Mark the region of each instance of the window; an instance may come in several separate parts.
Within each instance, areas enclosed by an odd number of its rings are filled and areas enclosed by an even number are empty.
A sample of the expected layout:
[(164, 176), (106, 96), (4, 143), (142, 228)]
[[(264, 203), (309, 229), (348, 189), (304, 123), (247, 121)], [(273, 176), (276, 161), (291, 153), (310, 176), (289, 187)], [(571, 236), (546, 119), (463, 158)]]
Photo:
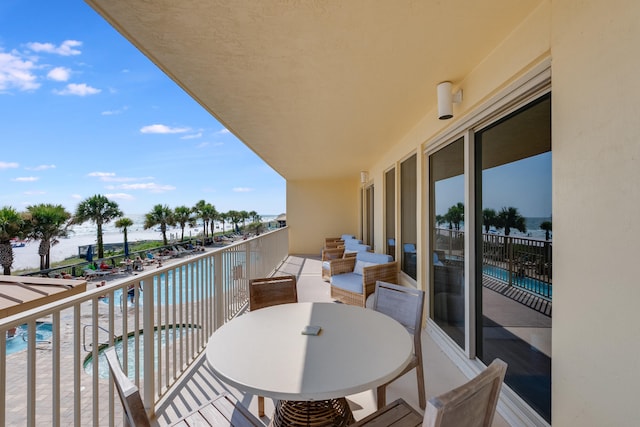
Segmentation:
[(551, 302), (552, 296), (551, 219), (551, 96), (546, 95), (484, 129), (477, 131), (475, 137), (475, 159), (477, 167), (476, 216), (476, 304), (478, 316), (476, 320), (476, 355), (487, 365), (497, 356), (510, 364), (504, 381), (547, 421), (551, 423)]
[(431, 317), (445, 333), (451, 337), (461, 348), (465, 347), (465, 297), (464, 264), (465, 260), (464, 231), (464, 140), (461, 138), (431, 155), (429, 159), (431, 205), (431, 262), (425, 263), (431, 267), (431, 300), (432, 304)]
[(401, 206), (401, 245), (399, 248), (401, 251), (401, 269), (412, 278), (416, 280), (416, 267), (417, 257), (416, 244), (417, 238), (416, 215), (417, 209), (416, 194), (416, 162), (417, 156), (414, 154), (406, 160), (401, 163), (400, 170), (401, 198), (400, 202)]
[[(422, 256), (429, 268), (430, 317), (440, 330), (471, 358), (477, 358), (488, 366), (497, 356), (509, 364), (504, 382), (545, 420), (551, 424), (551, 386), (552, 252), (551, 93), (539, 94), (537, 98), (532, 95), (495, 118), (479, 117), (483, 124), (456, 130), (460, 136), (428, 153), (429, 194), (429, 253)], [(464, 277), (468, 271), (473, 277)]]
[(395, 259), (396, 255), (395, 251), (396, 247), (395, 224), (396, 217), (395, 212), (395, 167), (385, 173), (385, 225), (386, 247), (386, 253), (390, 255)]
[(363, 239), (364, 243), (373, 247), (374, 243), (374, 187), (375, 186), (371, 185), (364, 188), (364, 204), (363, 202), (364, 209), (364, 214), (363, 223), (364, 227)]

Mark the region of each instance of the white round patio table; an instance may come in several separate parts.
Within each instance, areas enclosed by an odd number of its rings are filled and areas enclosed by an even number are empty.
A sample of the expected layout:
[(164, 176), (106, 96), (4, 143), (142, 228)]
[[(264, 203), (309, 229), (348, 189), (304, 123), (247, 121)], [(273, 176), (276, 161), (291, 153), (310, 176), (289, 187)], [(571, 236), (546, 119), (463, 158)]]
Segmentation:
[[(220, 379), (242, 391), (279, 400), (273, 420), (284, 417), (282, 425), (319, 425), (308, 419), (304, 422), (286, 419), (291, 409), (287, 404), (300, 406), (301, 402), (330, 402), (337, 398), (349, 413), (345, 415), (352, 421), (352, 415), (343, 397), (378, 387), (396, 377), (410, 361), (413, 353), (411, 336), (401, 324), (388, 316), (369, 309), (337, 303), (296, 303), (273, 306), (244, 314), (223, 325), (211, 336), (207, 345), (206, 358), (213, 371)], [(301, 332), (308, 324), (321, 327), (320, 335), (305, 335)]]

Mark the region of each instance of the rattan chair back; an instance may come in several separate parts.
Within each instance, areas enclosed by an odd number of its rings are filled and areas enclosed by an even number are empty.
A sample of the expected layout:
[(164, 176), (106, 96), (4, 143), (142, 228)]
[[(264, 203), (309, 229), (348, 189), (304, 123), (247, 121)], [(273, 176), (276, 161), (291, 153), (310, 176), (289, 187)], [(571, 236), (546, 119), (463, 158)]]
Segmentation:
[(297, 293), (296, 276), (279, 276), (277, 277), (251, 279), (249, 285), (249, 305), (250, 311), (254, 311), (258, 309), (275, 305), (298, 302)]

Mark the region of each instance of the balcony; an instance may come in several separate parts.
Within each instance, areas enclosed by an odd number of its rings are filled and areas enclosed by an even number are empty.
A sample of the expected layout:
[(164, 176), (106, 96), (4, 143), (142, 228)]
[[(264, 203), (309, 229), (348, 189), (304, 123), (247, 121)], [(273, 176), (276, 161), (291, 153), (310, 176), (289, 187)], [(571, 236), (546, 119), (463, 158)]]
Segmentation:
[[(288, 255), (288, 232), (287, 228), (217, 250), (179, 260), (175, 263), (120, 280), (101, 288), (90, 286), (87, 292), (20, 313), (0, 320), (0, 425), (122, 425), (121, 408), (104, 363), (95, 363), (104, 347), (114, 345), (122, 347), (122, 360), (127, 360), (126, 369), (139, 386), (146, 406), (153, 409), (161, 426), (174, 421), (223, 391), (229, 391), (253, 413), (257, 413), (257, 397), (239, 391), (216, 379), (202, 356), (208, 338), (218, 326), (247, 310), (248, 278), (291, 273), (298, 278), (299, 301), (330, 301), (329, 285), (321, 279), (321, 262), (318, 258)], [(427, 397), (443, 392), (464, 382), (466, 377), (440, 348), (427, 332), (423, 330), (423, 339)], [(389, 402), (400, 396), (418, 408), (415, 374), (411, 372), (393, 383), (387, 390)], [(372, 390), (347, 397), (355, 417), (359, 419), (374, 411), (377, 404)], [(24, 350), (8, 354), (6, 332), (16, 326), (23, 327)], [(274, 408), (272, 400), (266, 398), (266, 425)], [(498, 413), (494, 422), (495, 427), (508, 425)], [(49, 325), (50, 335), (38, 332), (41, 324)]]

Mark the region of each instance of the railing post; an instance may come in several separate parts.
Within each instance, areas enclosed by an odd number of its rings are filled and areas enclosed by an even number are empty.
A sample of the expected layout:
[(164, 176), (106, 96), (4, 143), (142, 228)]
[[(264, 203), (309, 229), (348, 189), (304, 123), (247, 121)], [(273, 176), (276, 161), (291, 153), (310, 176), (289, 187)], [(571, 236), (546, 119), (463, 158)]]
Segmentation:
[(507, 248), (507, 254), (509, 258), (508, 269), (508, 285), (511, 286), (513, 285), (513, 247), (511, 242), (511, 238), (509, 236), (505, 236), (505, 244)]
[(252, 250), (251, 252), (252, 241), (247, 241), (245, 245), (245, 272), (244, 277), (245, 277), (247, 281), (252, 277), (251, 274), (252, 274), (251, 265), (251, 258)]
[[(154, 360), (154, 295), (153, 276), (142, 280), (142, 289), (144, 293), (144, 303), (142, 304), (143, 312), (143, 341), (144, 345), (143, 358), (144, 392), (144, 406), (150, 416), (153, 416), (155, 403), (154, 395), (155, 393), (154, 384), (155, 374), (154, 369), (155, 365)], [(125, 297), (123, 292), (123, 298)]]
[(223, 261), (222, 257), (227, 253), (224, 251), (220, 251), (214, 254), (214, 331), (216, 330), (225, 323), (224, 294), (223, 265)]

